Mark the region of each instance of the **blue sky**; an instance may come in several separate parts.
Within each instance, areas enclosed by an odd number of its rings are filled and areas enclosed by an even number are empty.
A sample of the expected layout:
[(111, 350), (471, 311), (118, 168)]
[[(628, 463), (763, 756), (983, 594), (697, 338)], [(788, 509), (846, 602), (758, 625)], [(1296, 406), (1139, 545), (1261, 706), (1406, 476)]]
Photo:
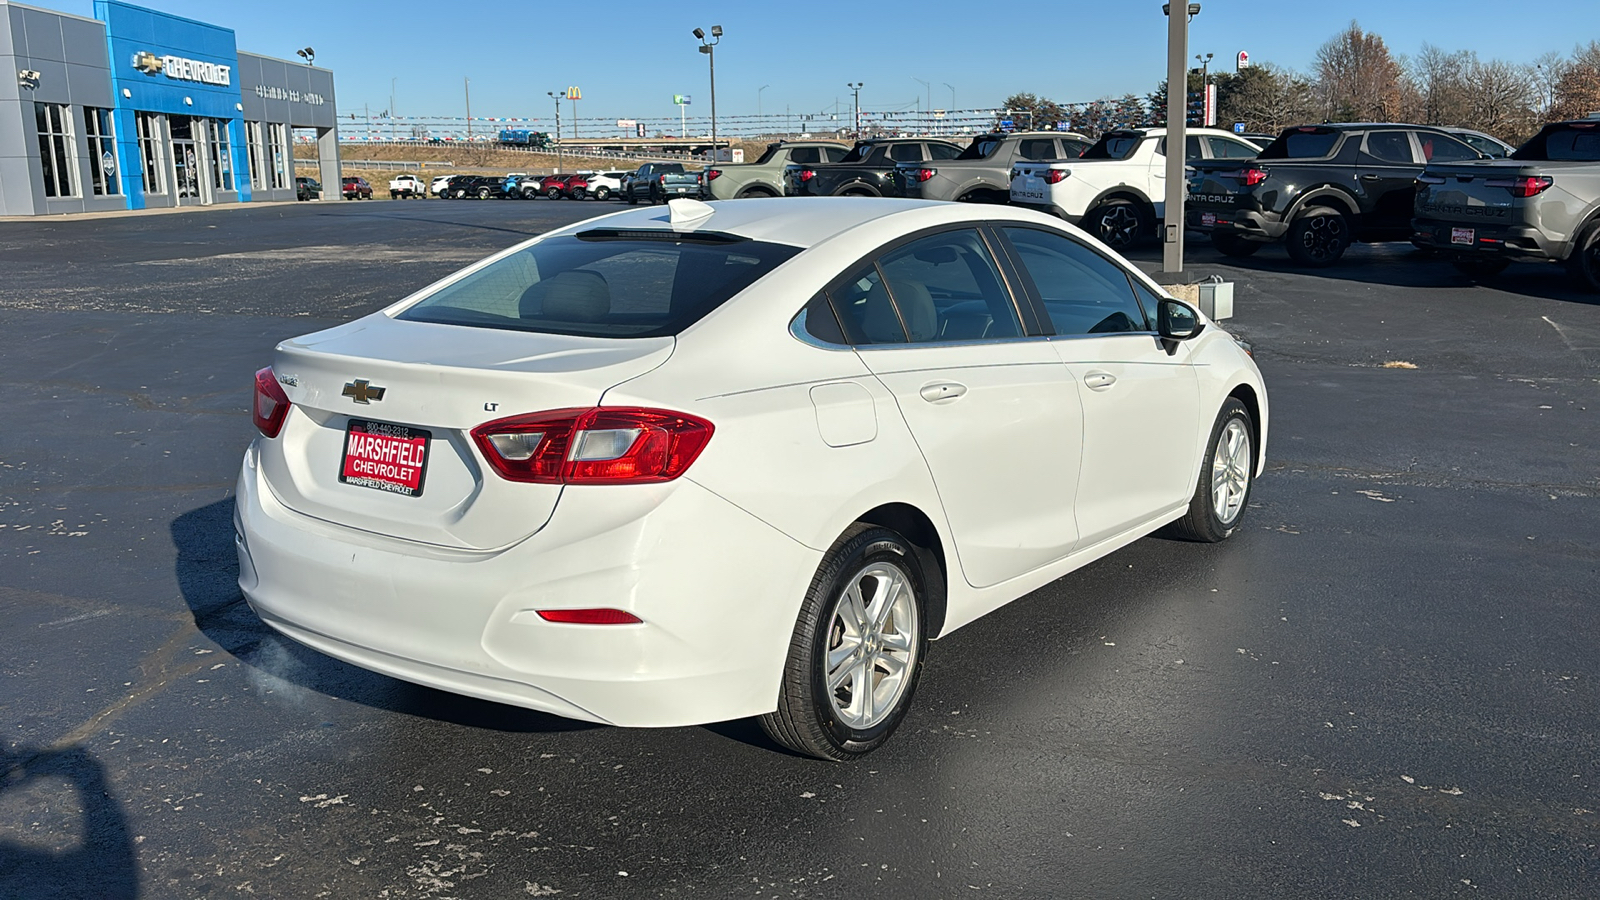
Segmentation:
[[(938, 108), (957, 108), (994, 107), (1010, 93), (1027, 90), (1065, 103), (1152, 89), (1164, 75), (1165, 23), (1158, 0), (997, 3), (944, 0), (899, 4), (742, 2), (715, 12), (692, 12), (696, 4), (618, 2), (557, 4), (463, 0), (442, 4), (417, 0), (334, 0), (231, 4), (191, 0), (152, 0), (147, 6), (235, 29), (240, 49), (292, 59), (296, 48), (314, 46), (318, 63), (335, 70), (339, 112), (387, 109), (393, 80), (395, 107), (401, 115), (462, 115), (464, 78), (470, 78), (475, 116), (549, 116), (553, 105), (544, 92), (577, 84), (583, 91), (582, 117), (674, 117), (673, 93), (693, 95), (692, 115), (709, 113), (706, 56), (697, 53), (692, 28), (721, 24), (726, 33), (716, 55), (718, 116), (757, 112), (816, 112), (850, 104), (846, 81), (863, 81), (863, 109), (911, 109), (920, 98)], [(1570, 54), (1575, 42), (1600, 38), (1600, 0), (1349, 0), (1329, 3), (1207, 0), (1192, 25), (1190, 53), (1211, 52), (1229, 69), (1238, 50), (1285, 67), (1309, 70), (1316, 48), (1353, 20), (1383, 36), (1395, 53), (1414, 54), (1426, 43), (1524, 63), (1551, 49)], [(92, 0), (30, 0), (37, 5), (92, 16)]]

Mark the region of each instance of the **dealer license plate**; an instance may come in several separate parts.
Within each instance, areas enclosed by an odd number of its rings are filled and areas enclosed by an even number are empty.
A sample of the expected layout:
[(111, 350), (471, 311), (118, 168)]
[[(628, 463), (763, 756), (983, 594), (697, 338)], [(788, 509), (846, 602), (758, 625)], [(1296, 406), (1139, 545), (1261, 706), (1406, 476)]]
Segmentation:
[(1451, 231), (1451, 244), (1472, 245), (1475, 243), (1475, 228), (1468, 228), (1454, 227)]
[(1207, 227), (1215, 226), (1217, 221), (1216, 213), (1212, 212), (1202, 212), (1200, 216), (1201, 225)]
[(366, 420), (350, 419), (348, 426), (339, 480), (343, 483), (386, 491), (406, 496), (419, 496), (422, 492), (431, 432), (426, 430)]

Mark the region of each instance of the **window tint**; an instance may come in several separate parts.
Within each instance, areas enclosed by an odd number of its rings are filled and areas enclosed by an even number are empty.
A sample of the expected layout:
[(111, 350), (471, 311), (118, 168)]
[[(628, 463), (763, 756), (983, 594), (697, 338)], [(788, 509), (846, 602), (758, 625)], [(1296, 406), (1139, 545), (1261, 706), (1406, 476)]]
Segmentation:
[(821, 162), (821, 158), (819, 148), (794, 148), (790, 152), (789, 162), (797, 164), (813, 164)]
[(1413, 164), (1413, 156), (1408, 134), (1402, 131), (1378, 131), (1367, 134), (1365, 148), (1368, 155), (1382, 162), (1405, 164)]
[(871, 149), (870, 153), (865, 160), (866, 164), (873, 165), (885, 165), (891, 162), (889, 146), (884, 145), (880, 145)]
[(1452, 137), (1426, 132), (1419, 132), (1418, 136), (1422, 149), (1424, 161), (1439, 161), (1443, 162), (1465, 160), (1474, 160), (1479, 158), (1479, 152), (1463, 142)]
[(1049, 139), (1027, 139), (1020, 142), (1019, 157), (1026, 160), (1041, 160), (1054, 159), (1056, 151), (1054, 141)]
[(924, 158), (921, 145), (917, 144), (897, 144), (890, 147), (890, 158), (896, 161), (922, 161)]
[(795, 247), (751, 241), (717, 244), (666, 239), (588, 239), (567, 236), (548, 239), (502, 259), (430, 295), (397, 315), (399, 319), (538, 332), (619, 338), (676, 335), (799, 251)]
[(875, 149), (875, 145), (862, 143), (858, 143), (848, 150), (840, 161), (847, 163), (851, 163), (858, 162), (866, 158), (869, 153)]
[[(1201, 150), (1200, 136), (1186, 136), (1186, 161), (1193, 161), (1203, 158)], [(1156, 151), (1159, 155), (1166, 155), (1166, 138), (1161, 138), (1158, 143)]]
[(882, 278), (875, 263), (868, 263), (830, 293), (839, 320), (852, 344), (890, 344), (906, 342), (906, 332), (883, 284)]
[(1511, 154), (1510, 158), (1520, 160), (1561, 160), (1600, 161), (1600, 123), (1576, 122), (1548, 125), (1539, 133)]
[(1082, 153), (1083, 159), (1107, 159), (1122, 160), (1130, 156), (1143, 138), (1143, 134), (1136, 132), (1111, 132), (1104, 135), (1094, 144)]
[(967, 230), (937, 234), (923, 238), (884, 256), (880, 265), (911, 342), (972, 341), (1021, 336), (1022, 331), (1008, 291), (1004, 286), (998, 269), (980, 236), (975, 231)]
[(1505, 149), (1494, 142), (1476, 135), (1462, 134), (1456, 136), (1462, 141), (1475, 150), (1490, 157), (1501, 157), (1505, 155)]
[(1313, 126), (1304, 126), (1281, 134), (1258, 154), (1259, 159), (1320, 159), (1330, 155), (1339, 141), (1339, 131)]
[(826, 294), (819, 293), (803, 308), (794, 321), (794, 329), (823, 343), (843, 345), (848, 343)]
[(1146, 316), (1123, 269), (1083, 245), (1056, 233), (1020, 228), (1005, 228), (1005, 232), (1037, 289), (1056, 333), (1063, 335), (1081, 335), (1149, 331)]
[(848, 152), (847, 148), (839, 147), (822, 148), (822, 153), (824, 160), (828, 163), (836, 163), (842, 161)]
[(941, 144), (929, 144), (929, 159), (934, 160), (947, 160), (959, 158), (961, 152), (958, 148), (941, 143)]
[(989, 157), (1001, 143), (1001, 139), (993, 136), (980, 136), (973, 139), (967, 148), (961, 152), (957, 158), (962, 159), (984, 159)]
[(1254, 158), (1258, 153), (1258, 149), (1242, 141), (1237, 141), (1214, 136), (1206, 136), (1213, 158), (1230, 159)]

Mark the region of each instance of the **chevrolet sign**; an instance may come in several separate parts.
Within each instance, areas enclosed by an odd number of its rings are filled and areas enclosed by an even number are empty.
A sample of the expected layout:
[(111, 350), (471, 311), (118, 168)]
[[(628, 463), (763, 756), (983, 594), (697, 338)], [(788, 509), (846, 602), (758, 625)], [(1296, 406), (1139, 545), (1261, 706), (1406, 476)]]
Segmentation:
[(146, 74), (164, 73), (169, 79), (192, 81), (218, 86), (231, 86), (231, 66), (212, 63), (170, 55), (158, 56), (147, 51), (141, 51), (133, 55), (132, 64), (135, 69)]

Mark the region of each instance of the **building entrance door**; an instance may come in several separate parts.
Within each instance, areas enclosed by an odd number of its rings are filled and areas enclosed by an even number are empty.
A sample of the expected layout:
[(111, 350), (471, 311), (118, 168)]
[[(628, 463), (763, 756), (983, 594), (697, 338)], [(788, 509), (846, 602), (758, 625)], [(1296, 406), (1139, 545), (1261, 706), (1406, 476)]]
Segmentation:
[(174, 194), (179, 206), (210, 204), (210, 176), (207, 170), (205, 147), (196, 131), (193, 118), (183, 116), (169, 116), (173, 150), (172, 157), (175, 171)]

